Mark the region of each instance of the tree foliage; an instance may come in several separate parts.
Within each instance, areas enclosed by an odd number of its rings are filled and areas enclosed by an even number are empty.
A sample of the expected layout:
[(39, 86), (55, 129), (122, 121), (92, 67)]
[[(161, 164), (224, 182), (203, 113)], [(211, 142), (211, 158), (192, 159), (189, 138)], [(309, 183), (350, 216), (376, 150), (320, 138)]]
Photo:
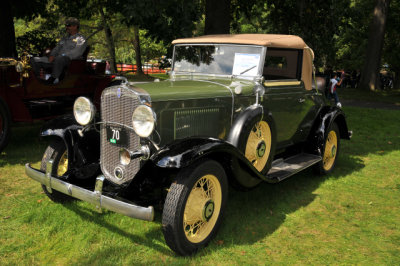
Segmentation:
[[(319, 69), (330, 67), (334, 69), (361, 70), (368, 56), (367, 52), (368, 40), (376, 0), (262, 0), (227, 0), (222, 2), (229, 12), (217, 12), (213, 14), (213, 19), (206, 16), (206, 7), (213, 5), (215, 1), (207, 0), (124, 0), (72, 0), (68, 1), (58, 0), (16, 0), (12, 2), (7, 0), (12, 18), (24, 17), (23, 22), (16, 20), (18, 46), (36, 53), (40, 51), (38, 47), (48, 46), (65, 31), (63, 20), (70, 15), (81, 19), (81, 30), (85, 36), (89, 37), (93, 56), (110, 60), (114, 49), (116, 61), (133, 62), (137, 61), (135, 48), (134, 28), (139, 28), (140, 52), (145, 60), (170, 52), (170, 42), (174, 39), (207, 33), (207, 28), (210, 23), (215, 25), (223, 21), (229, 21), (229, 33), (270, 33), (291, 34), (300, 35), (316, 54), (316, 64)], [(387, 65), (397, 78), (400, 74), (400, 53), (398, 44), (400, 40), (400, 19), (397, 15), (400, 11), (400, 0), (392, 0), (388, 15), (381, 65)], [(3, 46), (5, 36), (10, 39), (7, 34), (1, 34)], [(400, 86), (400, 79), (396, 79), (396, 87)], [(3, 17), (0, 23), (6, 23)], [(226, 23), (222, 23), (226, 32)]]

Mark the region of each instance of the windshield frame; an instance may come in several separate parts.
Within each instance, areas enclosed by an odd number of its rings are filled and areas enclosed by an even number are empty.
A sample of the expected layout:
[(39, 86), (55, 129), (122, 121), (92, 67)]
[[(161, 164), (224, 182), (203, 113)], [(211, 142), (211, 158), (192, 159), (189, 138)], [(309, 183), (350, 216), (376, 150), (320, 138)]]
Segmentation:
[[(225, 77), (234, 78), (253, 79), (259, 79), (262, 75), (263, 68), (267, 47), (260, 45), (239, 44), (225, 43), (180, 43), (174, 45), (173, 49), (172, 64), (171, 68), (173, 75), (186, 76), (202, 76)], [(223, 74), (208, 73), (192, 72), (186, 72), (180, 71), (176, 72), (175, 67), (176, 59), (175, 61), (176, 55), (176, 48), (180, 46), (224, 46), (222, 45), (237, 47), (245, 47), (260, 48), (260, 60), (258, 65), (257, 74), (250, 76), (243, 75)]]

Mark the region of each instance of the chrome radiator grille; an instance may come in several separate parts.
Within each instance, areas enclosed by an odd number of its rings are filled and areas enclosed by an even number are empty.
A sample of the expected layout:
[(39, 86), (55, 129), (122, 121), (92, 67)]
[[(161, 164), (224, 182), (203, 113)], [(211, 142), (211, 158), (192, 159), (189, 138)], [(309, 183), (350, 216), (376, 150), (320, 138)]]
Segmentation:
[[(106, 178), (116, 184), (122, 184), (132, 179), (139, 170), (140, 164), (140, 159), (133, 160), (127, 165), (120, 164), (119, 153), (121, 148), (126, 148), (130, 151), (134, 151), (140, 148), (140, 139), (132, 129), (132, 113), (139, 104), (138, 96), (130, 89), (124, 86), (114, 86), (103, 91), (101, 98), (101, 117), (102, 121), (101, 128), (101, 157), (100, 155), (101, 170)], [(127, 134), (127, 145), (124, 147), (110, 143), (107, 138), (107, 126), (115, 126), (124, 128)], [(122, 173), (122, 177), (118, 174)]]

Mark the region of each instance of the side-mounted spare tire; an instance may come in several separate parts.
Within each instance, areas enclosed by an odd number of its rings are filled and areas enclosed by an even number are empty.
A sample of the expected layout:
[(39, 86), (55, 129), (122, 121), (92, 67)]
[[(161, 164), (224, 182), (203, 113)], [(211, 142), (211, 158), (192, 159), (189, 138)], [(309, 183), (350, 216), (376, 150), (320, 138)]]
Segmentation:
[[(263, 175), (267, 174), (271, 167), (275, 149), (276, 140), (275, 127), (272, 118), (268, 115), (264, 114), (261, 106), (253, 106), (244, 111), (243, 113), (235, 122), (228, 137), (228, 141), (238, 148), (255, 168)], [(236, 179), (240, 188), (246, 189), (250, 189), (258, 185), (262, 180), (248, 175), (244, 177), (240, 174)]]

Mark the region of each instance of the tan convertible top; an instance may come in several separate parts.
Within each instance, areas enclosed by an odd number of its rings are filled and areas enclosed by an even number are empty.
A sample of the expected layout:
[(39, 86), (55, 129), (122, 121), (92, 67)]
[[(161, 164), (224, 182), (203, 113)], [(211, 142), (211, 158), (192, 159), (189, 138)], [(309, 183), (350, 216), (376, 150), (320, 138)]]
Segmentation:
[(208, 35), (191, 38), (179, 39), (173, 41), (172, 44), (193, 43), (221, 43), (244, 44), (259, 45), (264, 46), (280, 48), (287, 48), (302, 49), (308, 47), (303, 40), (298, 36), (290, 35), (268, 34), (234, 34), (232, 35)]
[(302, 79), (304, 83), (307, 90), (311, 90), (312, 78), (312, 63), (314, 58), (314, 54), (311, 48), (308, 47), (301, 37), (293, 35), (269, 34), (234, 34), (230, 35), (229, 34), (225, 35), (208, 35), (190, 38), (178, 39), (173, 41), (172, 44), (186, 44), (207, 43), (211, 43), (236, 44), (240, 44), (257, 45), (271, 47), (276, 48), (280, 48), (303, 49), (303, 58)]

